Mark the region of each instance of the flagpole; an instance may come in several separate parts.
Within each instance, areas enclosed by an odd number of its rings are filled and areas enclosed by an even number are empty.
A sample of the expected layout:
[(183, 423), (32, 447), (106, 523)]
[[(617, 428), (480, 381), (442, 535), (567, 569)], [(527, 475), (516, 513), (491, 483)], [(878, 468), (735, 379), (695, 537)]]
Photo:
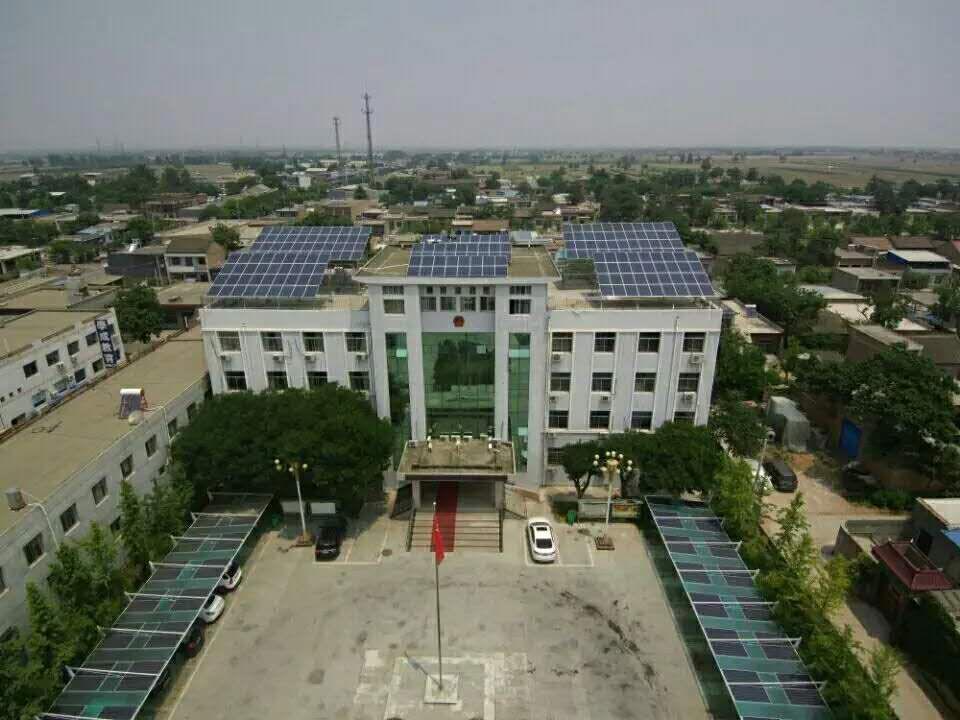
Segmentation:
[(440, 605), (439, 582), (439, 562), (435, 562), (436, 597), (437, 621), (437, 633), (438, 651), (439, 673), (439, 689), (443, 691), (442, 660), (441, 627), (440, 620)]

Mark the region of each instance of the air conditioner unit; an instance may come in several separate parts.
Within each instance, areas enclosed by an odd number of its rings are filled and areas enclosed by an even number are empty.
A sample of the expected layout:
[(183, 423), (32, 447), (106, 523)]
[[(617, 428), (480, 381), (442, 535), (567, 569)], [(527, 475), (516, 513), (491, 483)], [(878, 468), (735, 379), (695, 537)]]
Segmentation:
[(360, 361), (365, 361), (368, 357), (366, 352), (359, 352), (355, 354), (359, 362)]
[(273, 355), (273, 360), (275, 364), (281, 364), (283, 363), (285, 358), (282, 354), (277, 354)]
[(703, 362), (704, 358), (703, 354), (697, 353), (689, 355), (688, 361), (689, 365), (694, 366), (701, 366)]
[(555, 352), (553, 352), (551, 358), (553, 363), (559, 363), (563, 358), (563, 353)]
[(552, 394), (549, 396), (549, 400), (550, 404), (556, 404), (559, 400), (558, 396)]
[(79, 364), (79, 360), (78, 356), (74, 355), (71, 355), (70, 358), (71, 365), (76, 366)]
[(692, 392), (684, 392), (679, 395), (678, 401), (681, 406), (689, 407), (694, 405), (696, 401), (696, 393)]
[(55, 366), (58, 371), (64, 372), (66, 368), (65, 363), (61, 361), (61, 362), (56, 363), (56, 366)]
[(611, 400), (611, 395), (608, 393), (602, 393), (600, 399), (600, 403), (602, 404), (606, 404), (610, 402)]
[(307, 354), (306, 356), (305, 354), (305, 361), (308, 363), (316, 363), (317, 359), (316, 355), (311, 354)]

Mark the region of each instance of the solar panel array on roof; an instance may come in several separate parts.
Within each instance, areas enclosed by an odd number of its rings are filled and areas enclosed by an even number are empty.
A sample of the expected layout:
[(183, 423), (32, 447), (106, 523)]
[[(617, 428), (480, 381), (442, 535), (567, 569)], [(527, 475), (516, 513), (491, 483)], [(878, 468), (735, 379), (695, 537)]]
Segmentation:
[(326, 255), (313, 251), (287, 251), (281, 252), (266, 251), (262, 252), (232, 252), (209, 290), (210, 297), (231, 298), (307, 298), (315, 296), (322, 284), (329, 259)]
[(787, 638), (772, 617), (770, 607), (754, 584), (753, 575), (737, 552), (738, 543), (732, 542), (708, 506), (701, 503), (648, 496), (646, 502), (740, 718), (799, 720), (828, 718), (832, 716), (820, 693), (820, 686), (808, 673), (797, 651), (797, 639)]
[(194, 522), (163, 560), (155, 564), (153, 573), (137, 593), (132, 593), (128, 605), (104, 633), (100, 642), (80, 666), (71, 669), (72, 677), (48, 711), (38, 716), (42, 720), (67, 720), (71, 718), (134, 720), (137, 716), (164, 670), (197, 620), (200, 611), (216, 587), (228, 565), (233, 562), (270, 501), (270, 496), (215, 494), (213, 503), (195, 517)]
[(291, 251), (314, 252), (325, 254), (330, 260), (358, 260), (363, 258), (368, 246), (371, 230), (367, 227), (341, 226), (270, 226), (264, 228), (250, 250), (252, 252), (284, 252)]
[(411, 254), (409, 265), (408, 275), (414, 277), (483, 278), (506, 277), (509, 260), (509, 255), (480, 255), (472, 254), (462, 255), (424, 254), (415, 252)]
[(585, 225), (564, 225), (564, 258), (593, 259), (600, 295), (610, 298), (681, 297), (711, 297), (716, 294), (696, 253), (685, 249), (673, 223), (597, 223)]

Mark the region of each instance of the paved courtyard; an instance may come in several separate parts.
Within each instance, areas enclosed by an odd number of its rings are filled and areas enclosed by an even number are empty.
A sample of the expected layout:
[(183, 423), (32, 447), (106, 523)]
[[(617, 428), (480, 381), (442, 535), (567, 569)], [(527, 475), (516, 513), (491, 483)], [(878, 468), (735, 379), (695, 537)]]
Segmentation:
[(169, 690), (157, 716), (162, 720), (215, 720), (319, 718), (338, 720), (440, 719), (529, 720), (631, 718), (708, 718), (707, 710), (643, 539), (634, 526), (614, 525), (616, 552), (596, 552), (583, 532), (557, 524), (561, 559), (555, 566), (535, 566), (527, 555), (521, 520), (506, 521), (504, 553), (450, 552), (440, 568), (445, 677), (458, 676), (458, 702), (450, 705), (424, 705), (425, 686), (437, 675), (434, 575), (432, 554), (404, 552), (406, 522), (369, 517), (335, 563), (315, 564), (311, 549), (291, 549), (289, 540), (276, 532), (265, 534), (246, 565), (243, 585), (228, 599), (225, 615), (209, 632), (203, 653), (186, 665)]

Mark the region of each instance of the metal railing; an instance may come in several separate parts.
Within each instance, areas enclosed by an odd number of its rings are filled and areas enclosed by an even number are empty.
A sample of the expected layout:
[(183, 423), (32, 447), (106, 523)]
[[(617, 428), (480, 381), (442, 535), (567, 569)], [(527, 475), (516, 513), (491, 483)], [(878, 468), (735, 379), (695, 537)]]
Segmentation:
[(499, 511), (499, 552), (503, 553), (503, 534), (504, 518), (505, 512), (502, 507)]
[(410, 517), (408, 523), (406, 542), (406, 551), (410, 552), (412, 548), (412, 543), (415, 520), (417, 511), (416, 507), (411, 508)]

